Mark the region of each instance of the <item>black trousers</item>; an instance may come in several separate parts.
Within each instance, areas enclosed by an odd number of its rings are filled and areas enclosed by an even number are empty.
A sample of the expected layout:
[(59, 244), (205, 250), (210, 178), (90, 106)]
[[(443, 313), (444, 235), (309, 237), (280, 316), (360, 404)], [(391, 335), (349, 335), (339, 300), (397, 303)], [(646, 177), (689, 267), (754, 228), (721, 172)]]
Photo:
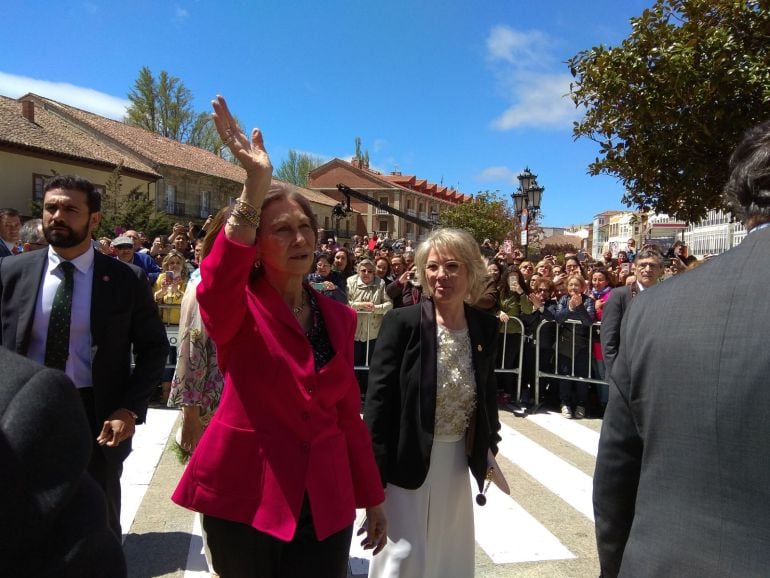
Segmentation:
[(223, 578), (343, 578), (347, 576), (348, 559), (352, 535), (352, 525), (319, 542), (316, 538), (307, 496), (305, 496), (294, 538), (289, 542), (285, 542), (245, 524), (204, 515), (203, 524), (215, 571)]
[[(368, 341), (354, 341), (354, 364), (357, 366), (364, 366), (367, 362), (367, 350), (368, 352), (368, 360), (370, 364), (376, 343), (376, 338)], [(359, 385), (362, 398), (366, 394), (368, 383), (368, 378), (369, 374), (368, 370), (356, 370), (356, 375)]]
[(88, 472), (101, 488), (105, 494), (108, 520), (108, 524), (118, 538), (122, 541), (122, 531), (120, 522), (121, 500), (121, 491), (120, 480), (123, 468), (122, 462), (109, 458), (105, 449), (96, 442), (96, 438), (101, 430), (102, 424), (95, 416), (95, 408), (92, 388), (80, 388), (79, 391), (92, 433), (92, 454), (87, 470)]

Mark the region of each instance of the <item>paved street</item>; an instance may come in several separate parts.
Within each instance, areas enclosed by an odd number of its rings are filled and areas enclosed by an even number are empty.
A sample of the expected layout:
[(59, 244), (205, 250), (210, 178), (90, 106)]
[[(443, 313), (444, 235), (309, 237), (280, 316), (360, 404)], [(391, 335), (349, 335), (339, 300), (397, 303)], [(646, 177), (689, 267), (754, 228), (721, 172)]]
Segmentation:
[[(488, 493), (488, 505), (476, 508), (476, 576), (482, 578), (521, 577), (591, 577), (599, 575), (595, 548), (591, 499), (591, 482), (598, 442), (599, 420), (569, 421), (554, 413), (544, 413), (522, 418), (501, 410), (503, 426), (499, 462), (511, 486), (512, 496), (506, 496), (492, 487)], [(125, 464), (123, 480), (123, 513), (124, 545), (131, 577), (141, 578), (160, 576), (190, 578), (208, 576), (201, 548), (200, 530), (196, 515), (174, 505), (169, 498), (183, 469), (169, 448), (179, 412), (173, 409), (150, 409), (147, 424), (138, 428), (134, 444), (135, 450)], [(354, 540), (351, 550), (351, 576), (365, 575), (369, 559)]]

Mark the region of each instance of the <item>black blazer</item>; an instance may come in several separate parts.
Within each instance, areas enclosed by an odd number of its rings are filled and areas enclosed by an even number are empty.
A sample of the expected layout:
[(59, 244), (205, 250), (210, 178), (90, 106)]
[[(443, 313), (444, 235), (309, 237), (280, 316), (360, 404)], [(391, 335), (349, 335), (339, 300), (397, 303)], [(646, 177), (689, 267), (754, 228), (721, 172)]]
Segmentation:
[(7, 247), (5, 243), (1, 238), (0, 240), (0, 258), (10, 256), (14, 255), (13, 254)]
[(638, 294), (625, 312), (619, 351), (610, 379), (610, 397), (602, 427), (594, 479), (594, 508), (599, 558), (604, 576), (652, 577), (657, 576), (767, 576), (770, 565), (770, 449), (770, 358), (764, 331), (770, 324), (770, 228), (748, 234), (738, 247)]
[[(143, 271), (95, 251), (91, 307), (92, 377), (97, 419), (102, 421), (119, 408), (129, 409), (138, 415), (138, 423), (142, 423), (146, 415), (148, 399), (153, 389), (161, 380), (168, 348), (168, 340)], [(28, 351), (36, 302), (44, 269), (47, 262), (47, 251), (39, 250), (0, 260), (0, 345), (25, 356)], [(122, 459), (130, 453), (130, 443), (121, 443), (118, 448), (108, 448)], [(133, 350), (135, 368), (131, 368), (131, 354)]]
[(92, 438), (82, 405), (70, 379), (60, 371), (46, 368), (25, 358), (0, 348), (0, 463), (3, 471), (0, 477), (0, 547), (4, 575), (66, 577), (126, 576), (122, 547), (108, 525), (104, 494), (86, 472), (91, 453)]
[[(433, 300), (428, 300), (419, 304), (392, 310), (384, 317), (370, 367), (364, 418), (371, 432), (374, 452), (384, 485), (390, 483), (409, 489), (420, 488), (428, 473), (435, 423), (437, 358), (436, 321)], [(498, 329), (498, 319), (466, 305), (465, 310), (471, 343), (474, 371), (477, 389), (477, 407), (466, 436), (469, 466), (481, 489), (486, 475), (488, 449), (496, 455), (500, 426), (496, 399), (497, 389), (494, 370)]]

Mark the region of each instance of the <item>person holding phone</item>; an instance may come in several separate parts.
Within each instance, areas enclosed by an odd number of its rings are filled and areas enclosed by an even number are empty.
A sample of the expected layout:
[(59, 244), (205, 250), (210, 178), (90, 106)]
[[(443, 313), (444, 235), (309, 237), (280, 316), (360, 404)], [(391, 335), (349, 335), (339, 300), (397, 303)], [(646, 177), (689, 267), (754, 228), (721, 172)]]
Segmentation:
[[(505, 270), (500, 289), (499, 310), (497, 315), (501, 323), (498, 341), (498, 360), (497, 367), (510, 370), (519, 368), (519, 354), (521, 346), (522, 325), (519, 320), (523, 314), (531, 314), (533, 310), (532, 303), (529, 298), (530, 288), (522, 274), (518, 269), (512, 267)], [(514, 399), (516, 392), (514, 387), (516, 375), (512, 373), (500, 373), (498, 377), (498, 386)]]
[(340, 274), (332, 270), (332, 256), (328, 253), (322, 252), (317, 255), (315, 259), (315, 271), (307, 275), (307, 279), (311, 287), (324, 295), (344, 304), (348, 303), (346, 292), (344, 288), (345, 283)]
[(162, 264), (162, 272), (158, 277), (153, 288), (154, 300), (161, 306), (160, 311), (163, 322), (168, 325), (179, 325), (180, 307), (186, 287), (187, 281), (187, 274), (184, 255), (173, 250), (164, 257)]

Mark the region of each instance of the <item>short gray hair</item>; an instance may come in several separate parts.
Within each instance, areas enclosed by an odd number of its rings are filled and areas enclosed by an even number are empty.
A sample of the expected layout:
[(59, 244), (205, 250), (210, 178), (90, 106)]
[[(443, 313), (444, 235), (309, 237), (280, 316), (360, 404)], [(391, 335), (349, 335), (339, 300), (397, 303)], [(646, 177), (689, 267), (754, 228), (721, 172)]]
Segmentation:
[(20, 240), (22, 243), (41, 244), (47, 244), (42, 229), (42, 219), (38, 218), (26, 221), (20, 230)]
[(486, 285), (487, 265), (481, 254), (478, 244), (470, 234), (464, 230), (448, 228), (443, 228), (432, 231), (427, 239), (416, 248), (414, 261), (417, 277), (427, 295), (432, 296), (432, 292), (426, 280), (425, 271), (429, 254), (432, 248), (439, 252), (446, 252), (450, 253), (467, 268), (469, 284), (469, 295), (468, 302), (474, 303), (482, 293)]

